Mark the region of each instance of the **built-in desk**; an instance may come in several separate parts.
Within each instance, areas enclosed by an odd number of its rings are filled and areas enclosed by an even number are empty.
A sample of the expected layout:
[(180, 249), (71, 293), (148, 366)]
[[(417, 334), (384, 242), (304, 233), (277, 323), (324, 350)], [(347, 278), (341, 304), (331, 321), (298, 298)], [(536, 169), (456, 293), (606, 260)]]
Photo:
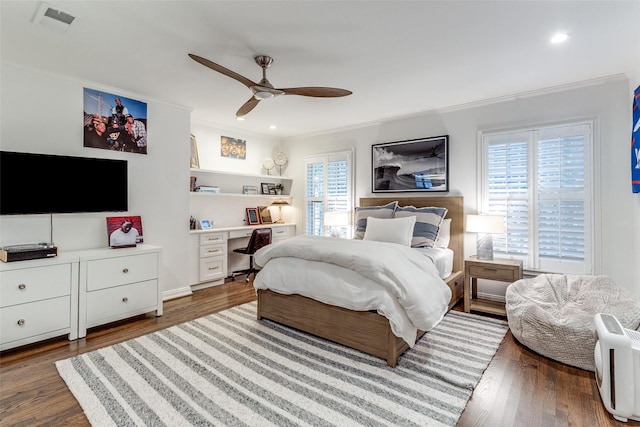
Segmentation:
[(216, 228), (201, 230), (190, 230), (190, 248), (189, 257), (190, 283), (192, 290), (196, 290), (224, 284), (225, 279), (234, 271), (248, 268), (248, 256), (234, 253), (233, 249), (246, 246), (249, 238), (255, 228), (272, 228), (272, 241), (275, 242), (287, 239), (295, 235), (295, 224), (284, 223), (286, 224), (265, 224), (253, 226), (243, 226)]

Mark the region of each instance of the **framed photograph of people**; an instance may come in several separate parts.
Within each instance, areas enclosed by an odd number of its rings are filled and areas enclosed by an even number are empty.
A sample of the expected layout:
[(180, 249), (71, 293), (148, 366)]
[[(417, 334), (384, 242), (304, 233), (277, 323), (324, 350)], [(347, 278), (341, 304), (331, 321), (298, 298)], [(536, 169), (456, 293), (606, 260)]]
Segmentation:
[(449, 135), (376, 144), (372, 145), (372, 192), (377, 193), (402, 192), (449, 192), (448, 149)]
[(83, 92), (83, 128), (84, 134), (83, 143), (84, 147), (103, 149), (141, 154), (147, 154), (147, 103), (119, 95), (84, 87)]
[(117, 217), (106, 217), (107, 233), (108, 245), (113, 248), (134, 247), (139, 243), (143, 243), (143, 234), (141, 216), (119, 216)]
[(246, 208), (246, 213), (247, 221), (248, 225), (259, 225), (260, 223), (260, 219), (257, 208)]

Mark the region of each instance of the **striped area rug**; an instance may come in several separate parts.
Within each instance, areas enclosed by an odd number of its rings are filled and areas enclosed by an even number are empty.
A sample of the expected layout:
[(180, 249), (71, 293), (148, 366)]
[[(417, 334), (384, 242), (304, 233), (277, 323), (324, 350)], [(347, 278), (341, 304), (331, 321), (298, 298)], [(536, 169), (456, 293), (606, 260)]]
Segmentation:
[(256, 302), (246, 304), (115, 345), (56, 362), (58, 371), (82, 407), (91, 424), (97, 426), (151, 425), (156, 426), (224, 425), (235, 426), (331, 425), (342, 426), (396, 426), (455, 425), (481, 376), (491, 360), (507, 330), (505, 321), (452, 311), (447, 314), (441, 323), (401, 357), (396, 368), (388, 368), (383, 360), (268, 321), (256, 321)]

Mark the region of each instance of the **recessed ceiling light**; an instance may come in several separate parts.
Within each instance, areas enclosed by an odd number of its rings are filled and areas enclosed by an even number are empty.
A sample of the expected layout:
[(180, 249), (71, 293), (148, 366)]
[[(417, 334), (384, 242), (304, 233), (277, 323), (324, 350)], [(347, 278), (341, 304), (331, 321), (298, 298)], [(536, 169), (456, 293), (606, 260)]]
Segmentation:
[(551, 43), (553, 44), (557, 44), (565, 42), (568, 38), (569, 37), (568, 33), (556, 33), (550, 40)]
[(269, 129), (273, 130), (277, 129), (277, 126), (275, 125), (271, 125), (270, 124)]

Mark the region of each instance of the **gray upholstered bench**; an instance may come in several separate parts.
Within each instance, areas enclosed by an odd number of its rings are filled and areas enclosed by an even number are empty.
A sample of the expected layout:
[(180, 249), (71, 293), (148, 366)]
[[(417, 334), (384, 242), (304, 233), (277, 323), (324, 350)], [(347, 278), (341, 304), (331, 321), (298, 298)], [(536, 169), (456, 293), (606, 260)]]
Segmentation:
[(566, 364), (594, 372), (594, 349), (596, 341), (594, 317), (597, 312), (614, 314), (625, 328), (636, 330), (640, 324), (640, 301), (634, 298), (629, 291), (618, 286), (608, 276), (567, 275), (557, 274), (543, 274), (531, 279), (523, 279), (510, 284), (506, 292), (506, 308), (509, 326), (514, 337), (521, 343), (530, 349), (542, 355)]

